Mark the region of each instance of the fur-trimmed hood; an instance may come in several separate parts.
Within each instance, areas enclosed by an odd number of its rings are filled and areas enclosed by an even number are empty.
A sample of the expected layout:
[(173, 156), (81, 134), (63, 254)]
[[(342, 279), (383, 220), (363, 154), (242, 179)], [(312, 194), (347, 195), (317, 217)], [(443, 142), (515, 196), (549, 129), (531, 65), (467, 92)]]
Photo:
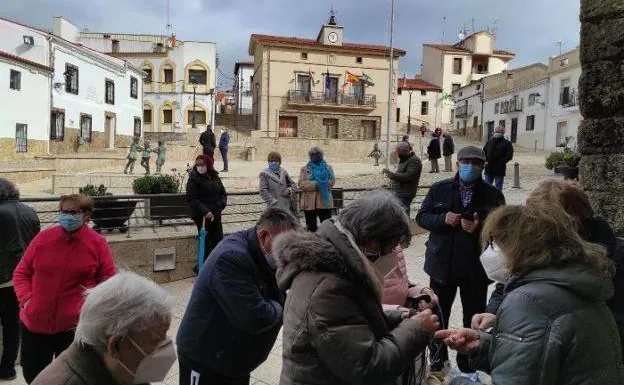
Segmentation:
[(381, 301), (383, 290), (383, 282), (379, 277), (373, 264), (354, 248), (346, 235), (335, 227), (334, 222), (330, 220), (321, 224), (317, 233), (293, 231), (282, 234), (277, 237), (273, 245), (273, 253), (278, 260), (277, 280), (279, 288), (284, 291), (288, 290), (297, 276), (301, 273), (307, 271), (326, 272), (338, 275), (358, 286), (369, 290)]

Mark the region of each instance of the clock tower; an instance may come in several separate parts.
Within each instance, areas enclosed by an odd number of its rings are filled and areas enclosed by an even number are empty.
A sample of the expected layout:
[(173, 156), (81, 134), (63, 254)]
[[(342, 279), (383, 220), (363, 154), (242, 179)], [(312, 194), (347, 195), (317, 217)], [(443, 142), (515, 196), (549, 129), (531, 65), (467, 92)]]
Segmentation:
[(343, 27), (338, 25), (336, 21), (335, 13), (332, 8), (330, 12), (330, 17), (327, 23), (321, 29), (317, 38), (317, 40), (320, 44), (332, 46), (342, 46), (343, 42)]

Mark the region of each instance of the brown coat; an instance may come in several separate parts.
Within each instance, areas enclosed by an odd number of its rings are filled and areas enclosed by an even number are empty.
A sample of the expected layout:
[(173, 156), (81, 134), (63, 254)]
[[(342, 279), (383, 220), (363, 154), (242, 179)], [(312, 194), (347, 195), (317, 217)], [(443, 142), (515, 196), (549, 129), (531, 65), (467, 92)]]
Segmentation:
[(31, 385), (116, 385), (117, 383), (113, 378), (100, 357), (93, 348), (86, 346), (82, 346), (74, 343), (38, 375)]
[[(331, 203), (328, 207), (323, 204), (322, 196), (315, 181), (309, 180), (310, 172), (307, 166), (301, 168), (298, 184), (299, 187), (303, 192), (301, 196), (300, 206), (300, 210), (309, 211), (319, 209), (330, 209), (334, 208), (333, 201), (333, 197), (331, 191), (335, 183), (335, 178), (332, 178), (329, 184), (331, 200)], [(333, 175), (333, 170), (330, 165), (329, 167), (332, 173)]]

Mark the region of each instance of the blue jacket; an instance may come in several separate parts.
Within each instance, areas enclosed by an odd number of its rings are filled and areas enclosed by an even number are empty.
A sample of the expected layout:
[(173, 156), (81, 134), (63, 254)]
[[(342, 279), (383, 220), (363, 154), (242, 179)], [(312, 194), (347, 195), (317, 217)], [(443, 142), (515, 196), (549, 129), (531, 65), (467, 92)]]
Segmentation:
[(230, 136), (228, 132), (223, 132), (220, 137), (219, 144), (219, 148), (228, 148), (230, 139)]
[(265, 361), (274, 344), (282, 323), (284, 296), (277, 286), (275, 272), (269, 265), (260, 247), (255, 227), (232, 235), (220, 242), (209, 256), (199, 275), (194, 287), (177, 335), (178, 355), (198, 370), (206, 368), (229, 377), (239, 377), (247, 375)]

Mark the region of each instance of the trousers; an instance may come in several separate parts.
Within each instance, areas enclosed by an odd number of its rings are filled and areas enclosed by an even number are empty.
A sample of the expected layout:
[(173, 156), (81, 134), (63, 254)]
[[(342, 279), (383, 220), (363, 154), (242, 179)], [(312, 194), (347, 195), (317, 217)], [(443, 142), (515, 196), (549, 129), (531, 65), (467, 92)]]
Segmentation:
[(315, 210), (305, 210), (304, 212), (306, 223), (306, 227), (308, 231), (312, 232), (316, 232), (318, 228), (317, 217), (321, 223), (326, 220), (331, 218), (332, 214), (332, 209), (317, 209)]
[(199, 368), (189, 362), (182, 357), (178, 357), (179, 367), (179, 385), (249, 385), (250, 381), (250, 374), (235, 378), (230, 378), (205, 367)]
[(2, 357), (0, 363), (0, 374), (13, 373), (18, 352), (19, 344), (19, 305), (13, 287), (11, 287), (0, 288), (0, 320), (2, 328)]
[(36, 378), (39, 373), (51, 363), (54, 357), (57, 357), (71, 345), (74, 339), (74, 330), (51, 334), (42, 334), (29, 331), (25, 325), (21, 322), (21, 330), (22, 334), (21, 343), (21, 364), (25, 381), (29, 384)]

